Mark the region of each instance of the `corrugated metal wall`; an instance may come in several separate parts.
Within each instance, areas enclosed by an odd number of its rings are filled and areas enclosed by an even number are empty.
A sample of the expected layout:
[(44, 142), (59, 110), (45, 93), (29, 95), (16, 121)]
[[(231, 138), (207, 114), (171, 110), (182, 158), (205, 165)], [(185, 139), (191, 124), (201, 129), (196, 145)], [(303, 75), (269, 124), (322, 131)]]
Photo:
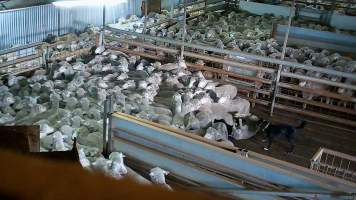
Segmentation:
[[(42, 41), (49, 34), (58, 35), (58, 30), (60, 35), (66, 34), (71, 32), (83, 30), (86, 26), (91, 25), (98, 26), (102, 25), (103, 7), (86, 7), (60, 8), (56, 8), (53, 4), (48, 5), (30, 7), (21, 9), (2, 11), (0, 13), (0, 49), (5, 49), (15, 45), (22, 45)], [(106, 23), (112, 23), (121, 17), (125, 17), (130, 14), (140, 15), (140, 10), (141, 0), (128, 0), (128, 2), (106, 7)]]

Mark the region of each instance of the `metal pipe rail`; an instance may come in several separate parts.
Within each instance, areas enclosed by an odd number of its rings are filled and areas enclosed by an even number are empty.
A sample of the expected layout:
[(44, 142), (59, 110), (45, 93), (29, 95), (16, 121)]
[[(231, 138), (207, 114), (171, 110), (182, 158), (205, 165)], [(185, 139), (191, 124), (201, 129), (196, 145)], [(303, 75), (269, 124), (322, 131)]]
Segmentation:
[(344, 179), (356, 183), (356, 157), (346, 154), (332, 150), (324, 148), (320, 148), (314, 155), (311, 161), (310, 169), (326, 174)]
[[(291, 46), (305, 46), (318, 48), (325, 49), (329, 49), (343, 52), (356, 53), (356, 38), (355, 36), (331, 32), (314, 30), (309, 28), (304, 28), (292, 26), (290, 30), (290, 35), (287, 43)], [(284, 37), (285, 33), (289, 28), (285, 25), (277, 24), (273, 26), (272, 37), (276, 39), (279, 43), (283, 42)]]
[(6, 68), (10, 66), (25, 62), (33, 60), (39, 58), (43, 57), (42, 56), (41, 54), (37, 53), (37, 54), (24, 57), (21, 57), (21, 58), (10, 61), (5, 62), (0, 64), (0, 68)]
[[(9, 69), (12, 67), (16, 69), (11, 72), (8, 72), (0, 75), (0, 78), (10, 75), (16, 75), (35, 70), (42, 67), (43, 61), (43, 54), (42, 49), (38, 49), (45, 43), (41, 42), (30, 44), (29, 44), (4, 50), (0, 51), (0, 56), (5, 56), (5, 54), (7, 58), (12, 57), (12, 60), (4, 62), (5, 63), (0, 63), (0, 70)], [(38, 65), (33, 66), (24, 68), (17, 68), (15, 66), (21, 63), (32, 61), (36, 61), (34, 60), (38, 60)], [(26, 52), (22, 55), (21, 52), (23, 53), (24, 50)], [(29, 53), (29, 49), (31, 50)]]
[[(245, 63), (240, 63), (237, 61), (222, 59), (216, 56), (209, 56), (188, 52), (184, 52), (185, 56), (201, 59), (224, 64), (232, 66), (236, 66), (247, 69), (264, 71), (268, 73), (275, 73), (275, 70)], [(279, 92), (276, 97), (278, 98), (310, 105), (356, 116), (356, 110), (346, 108), (342, 107), (305, 99), (295, 96), (287, 95)], [(349, 102), (356, 102), (355, 98), (348, 96), (342, 95), (324, 90), (316, 90), (286, 83), (280, 82), (280, 88), (291, 89), (296, 91), (319, 95), (335, 99), (337, 99)], [(251, 81), (255, 83), (262, 83), (270, 86), (273, 81), (266, 79), (241, 75), (219, 69), (188, 63), (187, 66), (196, 70), (208, 71), (212, 73), (234, 77), (239, 79)], [(337, 122), (341, 124), (344, 124), (356, 127), (356, 123), (354, 121), (328, 115), (303, 110), (279, 104), (275, 107), (277, 107), (291, 111), (293, 111), (310, 116)], [(108, 39), (113, 39), (117, 41), (135, 46), (140, 46), (145, 48), (158, 50), (177, 55), (180, 52), (177, 50), (150, 44), (137, 42), (118, 38), (108, 37)], [(161, 57), (143, 52), (132, 51), (124, 48), (117, 49), (118, 50), (127, 53), (164, 61)], [(324, 83), (325, 80), (321, 80), (305, 76), (295, 76), (295, 74), (283, 72), (280, 75), (288, 77), (299, 78), (302, 80), (309, 80)], [(254, 87), (250, 88), (244, 87), (244, 90), (247, 90), (256, 94), (254, 98), (258, 98), (258, 94), (265, 95), (271, 95), (271, 91), (258, 89)], [(345, 86), (339, 84), (335, 86)], [(235, 85), (239, 88), (242, 88), (238, 85)], [(347, 85), (347, 87), (355, 87)]]
[[(331, 7), (329, 6), (334, 6), (334, 8), (348, 9), (355, 10), (355, 8), (352, 8), (348, 6), (344, 6), (340, 4), (351, 4), (351, 2), (346, 0), (347, 1), (343, 0), (330, 0), (330, 1), (329, 5), (328, 3), (322, 3), (314, 1), (313, 2), (298, 0), (295, 1), (299, 4), (313, 5), (324, 6)], [(283, 3), (285, 2), (289, 2), (292, 0), (284, 0)], [(335, 2), (338, 4), (332, 5)], [(350, 0), (352, 1), (354, 0)]]
[[(226, 2), (217, 0), (218, 1), (213, 1), (203, 7), (190, 10), (187, 10), (187, 13), (190, 14), (204, 10), (204, 13), (213, 12), (214, 12), (222, 8), (222, 6), (226, 6)], [(165, 19), (167, 20), (162, 20), (149, 26), (147, 26), (147, 30), (148, 29), (155, 27), (159, 27), (163, 24), (166, 23), (171, 23), (172, 21), (172, 19)], [(179, 13), (174, 15), (173, 16), (173, 20), (176, 20), (172, 23), (177, 23), (176, 19), (174, 19), (184, 15), (183, 13)], [(198, 16), (194, 16), (190, 18), (188, 19), (191, 19), (196, 17)], [(190, 6), (189, 2), (187, 6)], [(206, 0), (202, 1), (205, 2), (205, 1)]]
[[(269, 73), (274, 73), (275, 71), (274, 69), (262, 67), (256, 65), (252, 65), (235, 61), (233, 60), (224, 59), (214, 56), (203, 55), (195, 53), (193, 53), (185, 51), (184, 54), (186, 56), (192, 57), (197, 59), (201, 59), (214, 62), (217, 62), (222, 64), (235, 66), (247, 69), (256, 70), (260, 70)], [(178, 50), (160, 46), (153, 45), (148, 43), (136, 42), (132, 40), (122, 39), (110, 36), (105, 37), (109, 39), (128, 44), (157, 50), (162, 51), (169, 53), (174, 54), (178, 53)]]
[[(223, 59), (216, 56), (210, 56), (193, 53), (185, 51), (184, 54), (185, 56), (192, 57), (197, 59), (201, 59), (213, 62), (215, 62), (227, 65), (234, 66), (246, 69), (257, 70), (258, 70), (269, 73), (275, 73), (275, 69), (267, 68), (255, 65), (242, 63), (241, 62), (237, 62), (233, 60)], [(350, 85), (327, 80), (320, 79), (307, 76), (303, 75), (300, 75), (288, 72), (281, 72), (281, 75), (285, 77), (293, 78), (325, 84), (332, 86), (356, 90), (356, 86), (354, 85)], [(130, 40), (122, 39), (109, 36), (106, 38), (111, 39), (120, 42), (132, 45), (163, 51), (168, 53), (177, 54), (178, 50), (172, 49), (165, 47), (157, 46), (150, 44), (145, 43), (137, 42)], [(352, 101), (354, 101), (354, 98), (352, 98)], [(324, 70), (322, 69), (320, 68), (320, 70)]]
[[(114, 148), (124, 153), (129, 156), (154, 166), (159, 166), (171, 172), (187, 179), (192, 180), (206, 186), (211, 189), (216, 189), (222, 191), (234, 191), (232, 195), (239, 198), (256, 199), (275, 199), (281, 196), (296, 197), (308, 197), (301, 194), (320, 194), (322, 199), (352, 199), (352, 192), (355, 192), (355, 184), (333, 177), (318, 173), (306, 168), (301, 167), (263, 155), (248, 151), (248, 157), (242, 155), (241, 150), (235, 147), (226, 147), (233, 152), (222, 149), (223, 145), (213, 141), (169, 127), (144, 120), (122, 113), (114, 113), (112, 116), (112, 129), (114, 137)], [(263, 194), (239, 193), (239, 191), (245, 191), (248, 185), (259, 188), (260, 192), (267, 191), (273, 191), (278, 193)], [(327, 195), (322, 197), (321, 193)], [(302, 196), (298, 196), (299, 192)]]
[(114, 33), (119, 34), (124, 34), (128, 35), (156, 41), (173, 45), (181, 46), (183, 45), (190, 48), (213, 52), (216, 53), (224, 54), (232, 56), (240, 57), (248, 59), (271, 63), (278, 65), (288, 66), (290, 67), (304, 69), (310, 71), (325, 73), (332, 75), (337, 76), (348, 78), (356, 80), (356, 75), (351, 74), (334, 70), (326, 69), (318, 67), (305, 65), (303, 64), (276, 59), (240, 52), (222, 49), (217, 48), (209, 46), (199, 45), (173, 40), (160, 37), (156, 37), (129, 31), (121, 30), (109, 27), (106, 27), (106, 29)]
[(91, 48), (83, 48), (85, 49), (81, 49), (73, 51), (64, 51), (59, 54), (54, 56), (50, 58), (49, 57), (49, 61), (61, 60), (66, 58), (69, 57), (74, 56), (78, 56), (82, 54), (85, 54), (89, 52)]
[(21, 50), (30, 48), (34, 47), (38, 47), (46, 43), (41, 42), (38, 42), (36, 43), (35, 43), (24, 45), (17, 47), (15, 47), (3, 50), (0, 50), (0, 56), (6, 54), (13, 52), (19, 51)]

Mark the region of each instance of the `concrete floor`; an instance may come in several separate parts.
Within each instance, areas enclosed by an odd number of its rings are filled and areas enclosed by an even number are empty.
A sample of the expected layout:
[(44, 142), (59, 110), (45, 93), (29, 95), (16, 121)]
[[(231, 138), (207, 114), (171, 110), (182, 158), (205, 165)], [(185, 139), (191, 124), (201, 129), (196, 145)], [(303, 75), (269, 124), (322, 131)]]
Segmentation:
[[(345, 130), (337, 128), (331, 123), (327, 123), (303, 116), (296, 115), (289, 112), (285, 112), (280, 110), (276, 110), (276, 114), (271, 118), (268, 109), (257, 105), (252, 111), (255, 114), (265, 119), (272, 121), (272, 123), (285, 123), (297, 126), (301, 122), (297, 120), (303, 119), (308, 122), (307, 126), (305, 128), (297, 137), (295, 151), (291, 154), (287, 154), (286, 151), (288, 144), (285, 138), (281, 137), (274, 142), (271, 149), (268, 152), (262, 149), (267, 144), (261, 141), (264, 139), (264, 134), (260, 133), (248, 140), (241, 140), (236, 142), (238, 147), (245, 148), (252, 151), (296, 164), (305, 167), (309, 168), (311, 159), (321, 146), (323, 147), (351, 155), (356, 156), (356, 130)], [(319, 123), (324, 123), (324, 125), (320, 125)]]

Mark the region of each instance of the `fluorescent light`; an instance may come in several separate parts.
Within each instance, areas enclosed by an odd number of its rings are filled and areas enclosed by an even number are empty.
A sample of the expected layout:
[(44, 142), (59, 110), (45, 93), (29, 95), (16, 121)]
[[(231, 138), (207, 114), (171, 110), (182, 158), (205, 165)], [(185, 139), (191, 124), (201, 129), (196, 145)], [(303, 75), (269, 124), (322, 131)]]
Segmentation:
[(53, 6), (54, 5), (57, 7), (61, 7), (68, 8), (82, 6), (96, 6), (109, 5), (107, 6), (113, 5), (117, 5), (123, 3), (127, 3), (127, 0), (70, 0), (68, 1), (59, 1), (53, 2)]

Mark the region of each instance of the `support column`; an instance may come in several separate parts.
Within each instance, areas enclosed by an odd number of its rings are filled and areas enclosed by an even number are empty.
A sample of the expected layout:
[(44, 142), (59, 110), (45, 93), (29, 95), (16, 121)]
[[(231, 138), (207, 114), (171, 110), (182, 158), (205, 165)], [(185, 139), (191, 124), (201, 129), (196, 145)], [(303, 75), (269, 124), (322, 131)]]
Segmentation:
[[(288, 22), (288, 29), (287, 29), (284, 41), (282, 53), (281, 58), (281, 60), (284, 60), (285, 56), (286, 49), (288, 41), (289, 34), (292, 20), (293, 17), (295, 12), (295, 0), (293, 0), (292, 4), (290, 8), (290, 12)], [(276, 96), (278, 92), (279, 88), (279, 84), (281, 76), (281, 72), (283, 69), (283, 65), (279, 65), (274, 86), (275, 86), (274, 88), (273, 95), (271, 103), (270, 116), (273, 116), (274, 109), (276, 100)]]
[(112, 96), (108, 96), (104, 102), (103, 121), (103, 149), (102, 153), (106, 159), (107, 158), (108, 158), (112, 150), (112, 143), (111, 126), (111, 122), (112, 106)]
[(183, 26), (183, 32), (182, 41), (183, 43), (181, 47), (181, 52), (180, 59), (183, 60), (184, 60), (184, 47), (186, 32), (186, 17), (187, 19), (186, 12), (186, 0), (183, 0), (184, 11)]

